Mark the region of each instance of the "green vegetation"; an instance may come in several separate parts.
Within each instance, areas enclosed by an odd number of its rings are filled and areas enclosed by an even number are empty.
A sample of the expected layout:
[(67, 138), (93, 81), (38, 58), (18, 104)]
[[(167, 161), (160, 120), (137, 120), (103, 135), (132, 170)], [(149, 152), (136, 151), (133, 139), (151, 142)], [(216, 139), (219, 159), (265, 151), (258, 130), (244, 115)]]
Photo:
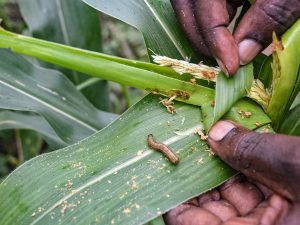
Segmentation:
[[(144, 224), (153, 220), (150, 224), (164, 224), (160, 215), (179, 204), (224, 182), (237, 173), (210, 153), (209, 146), (195, 133), (206, 132), (212, 124), (221, 118), (230, 119), (250, 129), (271, 133), (273, 124), (274, 131), (300, 135), (299, 100), (295, 100), (300, 88), (299, 68), (300, 62), (299, 21), (282, 36), (283, 49), (275, 51), (271, 59), (261, 54), (253, 63), (240, 68), (234, 79), (227, 79), (222, 72), (218, 75), (216, 83), (201, 79), (191, 82), (191, 74), (178, 75), (173, 69), (153, 64), (151, 55), (155, 54), (183, 60), (188, 57), (196, 64), (200, 59), (212, 63), (195, 54), (179, 27), (168, 0), (147, 1), (129, 0), (107, 1), (85, 0), (48, 1), (32, 0), (21, 0), (13, 6), (19, 6), (28, 30), (16, 29), (6, 26), (0, 30), (0, 80), (0, 174), (4, 179), (0, 185), (0, 224), (7, 224)], [(180, 156), (180, 163), (174, 166), (162, 155), (147, 147), (147, 137), (151, 133), (157, 140), (170, 146)], [(144, 37), (146, 47), (141, 43), (141, 38), (135, 29), (99, 13), (98, 10), (138, 29)], [(260, 79), (264, 86), (259, 89), (253, 85), (254, 77)], [(166, 107), (171, 106), (176, 110), (175, 114), (168, 113)], [(131, 35), (127, 38), (117, 33), (124, 30)], [(14, 33), (23, 30), (23, 35)], [(128, 109), (133, 102), (137, 103)], [(146, 51), (149, 59), (147, 63)]]

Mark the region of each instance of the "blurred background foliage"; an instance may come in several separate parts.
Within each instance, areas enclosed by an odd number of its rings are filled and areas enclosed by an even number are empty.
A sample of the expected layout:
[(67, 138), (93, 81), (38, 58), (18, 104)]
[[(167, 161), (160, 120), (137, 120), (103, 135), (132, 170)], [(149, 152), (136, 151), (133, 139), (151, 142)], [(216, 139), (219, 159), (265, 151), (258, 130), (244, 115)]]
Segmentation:
[[(148, 61), (147, 51), (141, 33), (134, 28), (124, 23), (99, 12), (89, 7), (88, 12), (96, 14), (99, 21), (98, 40), (92, 40), (99, 43), (88, 43), (89, 46), (98, 46), (96, 50), (104, 53), (117, 56), (144, 61)], [(39, 154), (54, 150), (45, 142), (40, 134), (35, 131), (26, 129), (11, 129), (8, 125), (10, 122), (7, 116), (0, 116), (0, 181), (4, 179), (10, 172), (25, 161)], [(121, 114), (133, 104), (145, 96), (146, 92), (129, 87), (122, 86), (116, 83), (103, 81), (102, 86), (100, 85), (100, 81), (94, 78), (85, 77), (76, 81), (72, 77), (68, 76), (68, 72), (61, 68), (55, 68), (64, 73), (95, 107), (116, 114)], [(30, 30), (30, 25), (26, 24), (26, 21), (32, 21), (41, 19), (33, 6), (43, 8), (43, 4), (47, 5), (48, 0), (39, 0), (40, 2), (33, 0), (16, 0), (0, 0), (0, 10), (1, 26), (8, 30), (52, 41), (57, 41), (54, 36), (52, 30), (40, 29), (37, 34)], [(88, 26), (88, 20), (81, 20), (82, 12), (77, 12), (73, 9), (74, 17), (78, 16), (81, 26)], [(34, 61), (34, 63), (50, 68), (51, 66), (41, 62)], [(47, 14), (43, 15), (47, 21), (47, 19), (55, 16)], [(7, 115), (7, 110), (0, 110), (0, 114)], [(84, 4), (79, 0), (71, 0), (79, 4)], [(29, 14), (29, 20), (27, 15), (22, 15), (21, 11)], [(70, 4), (63, 7), (72, 7)], [(91, 33), (96, 32), (91, 29)], [(96, 49), (91, 47), (91, 51)], [(64, 8), (67, 12), (68, 8)], [(105, 88), (106, 94), (103, 91)]]

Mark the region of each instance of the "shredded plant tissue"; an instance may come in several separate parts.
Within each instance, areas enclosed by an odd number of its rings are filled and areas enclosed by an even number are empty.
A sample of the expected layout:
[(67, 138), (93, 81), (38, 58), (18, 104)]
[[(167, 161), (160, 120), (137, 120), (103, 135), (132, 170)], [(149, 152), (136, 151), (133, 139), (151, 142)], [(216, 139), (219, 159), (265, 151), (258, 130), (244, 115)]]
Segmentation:
[[(161, 66), (169, 67), (175, 70), (179, 75), (186, 74), (190, 74), (195, 78), (190, 79), (190, 82), (195, 85), (197, 84), (197, 79), (199, 79), (216, 82), (217, 76), (220, 71), (221, 71), (219, 67), (212, 67), (205, 65), (201, 62), (199, 64), (189, 63), (188, 61), (173, 59), (165, 56), (155, 55), (152, 55), (153, 61)], [(263, 83), (258, 80), (254, 80), (250, 90), (248, 92), (247, 96), (262, 105), (265, 111), (268, 106), (269, 101), (271, 96), (271, 89), (265, 88)], [(171, 114), (177, 113), (172, 101), (179, 96), (172, 96), (168, 99), (161, 99), (161, 103), (167, 108), (168, 112), (173, 113)], [(214, 104), (211, 105), (214, 107)]]
[(170, 67), (176, 71), (177, 73), (181, 75), (186, 73), (190, 74), (195, 78), (201, 79), (205, 79), (211, 81), (216, 81), (216, 77), (219, 72), (220, 72), (220, 68), (216, 67), (211, 67), (207, 66), (200, 62), (199, 64), (190, 63), (186, 61), (182, 60), (173, 59), (165, 56), (156, 55), (152, 55), (153, 59), (154, 62), (162, 66)]

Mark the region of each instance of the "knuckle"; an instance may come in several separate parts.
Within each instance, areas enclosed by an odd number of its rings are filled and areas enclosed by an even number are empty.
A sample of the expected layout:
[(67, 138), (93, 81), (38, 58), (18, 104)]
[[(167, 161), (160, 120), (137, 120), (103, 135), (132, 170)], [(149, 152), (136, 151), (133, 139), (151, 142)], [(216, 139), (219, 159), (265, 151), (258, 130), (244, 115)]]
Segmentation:
[(259, 151), (264, 145), (265, 140), (264, 140), (263, 136), (258, 133), (254, 132), (251, 132), (241, 138), (238, 142), (234, 151), (236, 161), (243, 163), (240, 165), (242, 170), (243, 169), (247, 169), (252, 167), (254, 161), (259, 160), (256, 158), (260, 156)]
[(236, 147), (237, 150), (242, 153), (247, 154), (254, 151), (258, 146), (262, 144), (263, 140), (263, 138), (260, 134), (255, 132), (251, 132), (241, 138), (238, 143)]
[(278, 27), (280, 31), (281, 31), (287, 28), (293, 24), (300, 15), (300, 4), (298, 0), (293, 0), (288, 2), (280, 0), (271, 1), (271, 3), (263, 4), (262, 4), (260, 8), (265, 15), (275, 23)]

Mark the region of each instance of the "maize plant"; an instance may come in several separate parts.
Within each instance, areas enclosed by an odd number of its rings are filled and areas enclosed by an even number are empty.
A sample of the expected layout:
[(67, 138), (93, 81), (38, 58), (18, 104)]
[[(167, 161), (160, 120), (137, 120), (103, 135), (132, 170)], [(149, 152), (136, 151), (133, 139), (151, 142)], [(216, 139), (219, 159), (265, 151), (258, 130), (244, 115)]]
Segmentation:
[[(0, 224), (140, 224), (153, 223), (164, 224), (160, 216), (172, 208), (191, 198), (207, 191), (221, 184), (237, 173), (211, 153), (209, 146), (205, 143), (205, 135), (213, 124), (222, 118), (234, 121), (249, 129), (261, 132), (282, 132), (299, 135), (299, 118), (289, 111), (299, 91), (300, 85), (299, 67), (300, 63), (300, 23), (299, 19), (282, 37), (273, 36), (273, 44), (282, 48), (273, 48), (273, 54), (241, 67), (233, 78), (228, 78), (216, 65), (202, 63), (179, 28), (169, 0), (144, 1), (134, 0), (122, 0), (106, 1), (84, 0), (98, 10), (123, 21), (137, 28), (143, 35), (148, 49), (149, 63), (104, 54), (13, 33), (2, 28), (0, 30), (0, 108), (5, 109), (36, 113), (35, 120), (39, 120), (47, 128), (38, 130), (49, 144), (53, 144), (61, 149), (38, 156), (22, 164), (0, 184)], [(32, 58), (86, 75), (103, 80), (113, 81), (120, 84), (146, 90), (149, 94), (118, 117), (103, 111), (95, 110), (87, 100), (61, 73), (54, 69), (46, 69), (32, 63)], [(180, 161), (176, 166), (168, 161), (165, 156), (148, 147), (147, 138), (152, 133), (157, 140), (173, 149)]]

